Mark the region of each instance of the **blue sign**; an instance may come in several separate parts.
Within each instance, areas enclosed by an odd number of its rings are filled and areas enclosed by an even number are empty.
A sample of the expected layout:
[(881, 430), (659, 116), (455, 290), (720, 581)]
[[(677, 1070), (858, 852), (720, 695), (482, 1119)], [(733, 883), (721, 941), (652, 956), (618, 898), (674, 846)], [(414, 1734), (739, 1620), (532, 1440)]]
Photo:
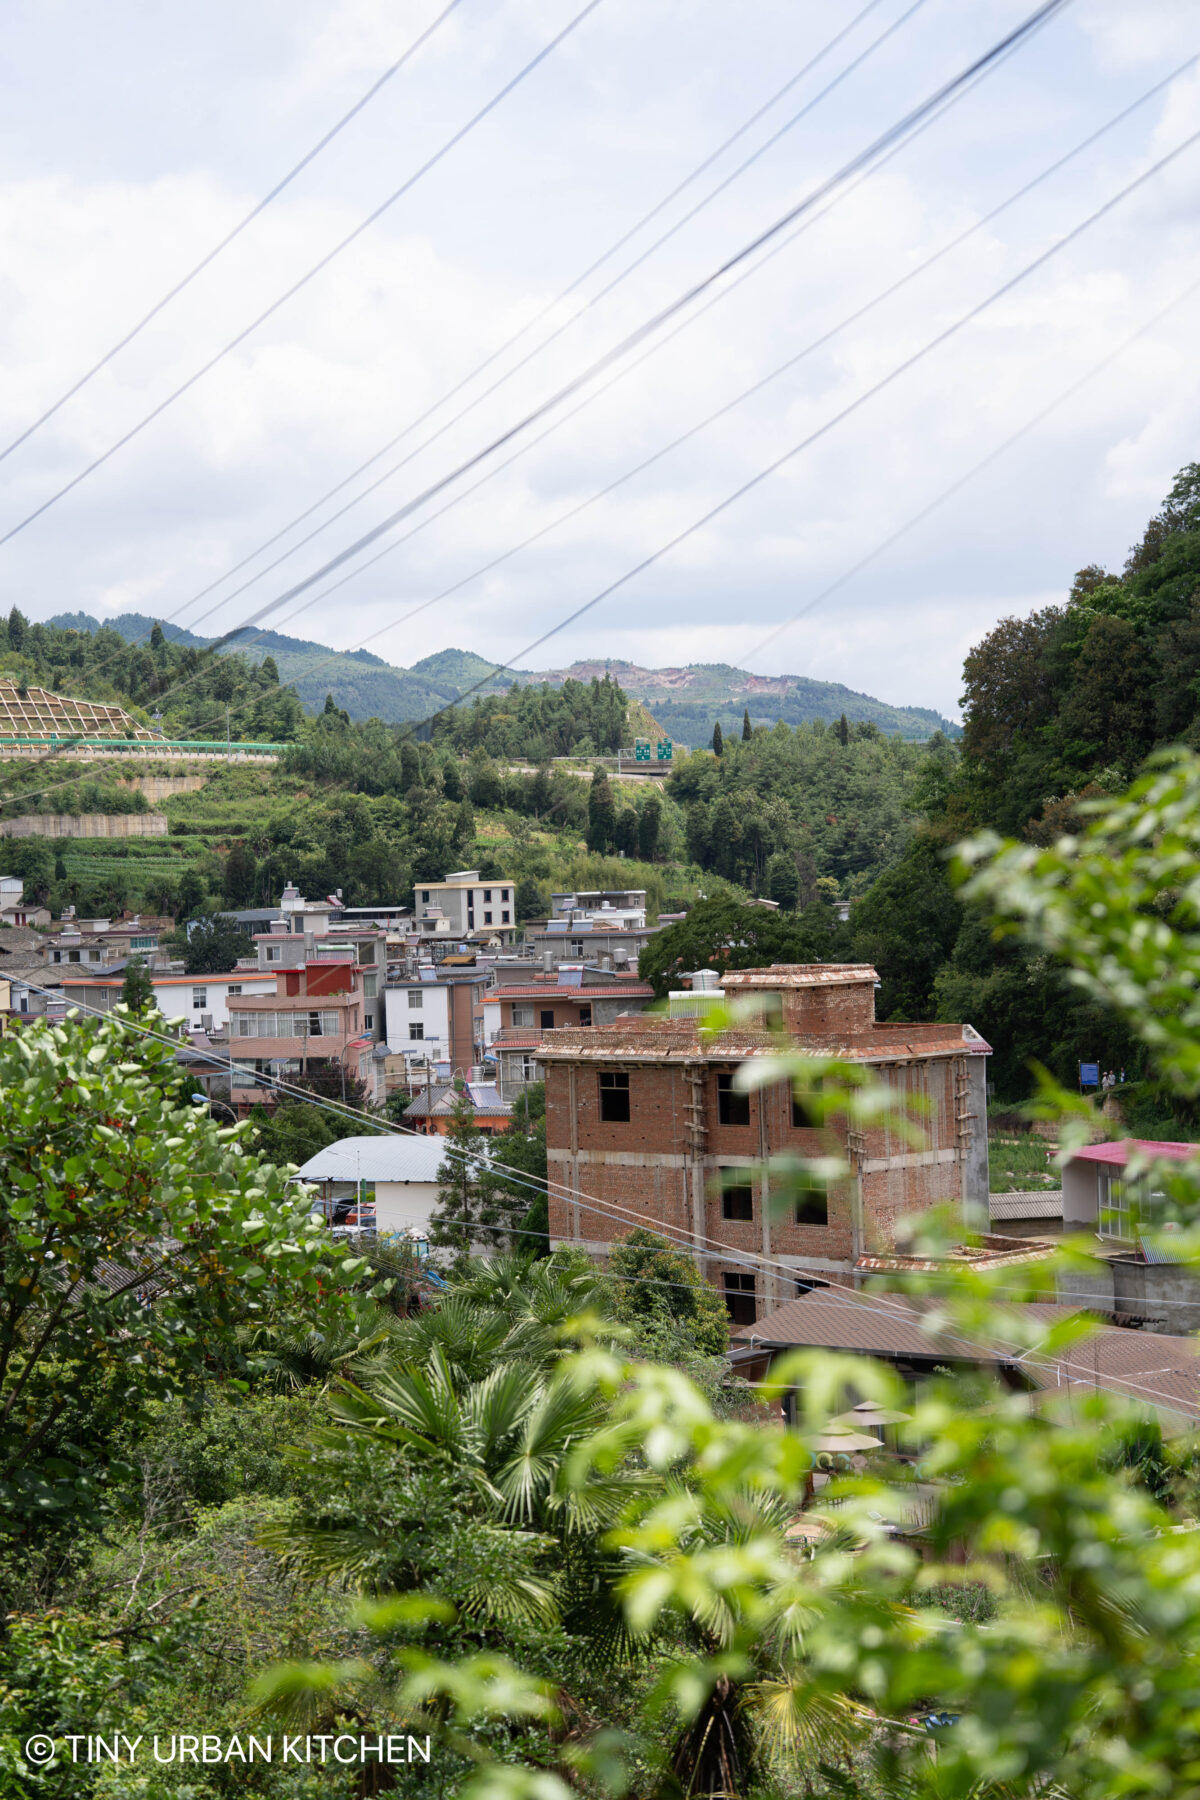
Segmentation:
[(1080, 1063), (1079, 1068), (1079, 1079), (1081, 1088), (1088, 1087), (1100, 1087), (1100, 1067), (1098, 1063)]

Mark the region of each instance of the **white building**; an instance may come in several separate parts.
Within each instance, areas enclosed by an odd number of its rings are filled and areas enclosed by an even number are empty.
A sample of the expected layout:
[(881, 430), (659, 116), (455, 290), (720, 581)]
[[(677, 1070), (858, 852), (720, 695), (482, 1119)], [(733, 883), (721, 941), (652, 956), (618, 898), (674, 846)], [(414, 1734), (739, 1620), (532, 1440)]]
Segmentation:
[[(222, 1034), (229, 1028), (229, 997), (243, 994), (263, 998), (275, 992), (276, 974), (242, 969), (229, 974), (202, 976), (162, 973), (149, 969), (156, 1007), (165, 1019), (182, 1018), (190, 1029)], [(62, 990), (68, 1002), (107, 1012), (121, 1000), (123, 972), (97, 972), (61, 975)]]
[(438, 1136), (373, 1135), (346, 1138), (324, 1148), (302, 1166), (296, 1179), (315, 1186), (322, 1209), (333, 1224), (352, 1207), (375, 1208), (375, 1230), (381, 1235), (399, 1234), (418, 1239), (427, 1238), (430, 1219), (438, 1198), (437, 1171), (447, 1156), (444, 1141)]
[(455, 939), (464, 938), (473, 933), (511, 931), (515, 924), (515, 898), (513, 884), (508, 881), (482, 881), (477, 870), (449, 873), (442, 882), (421, 884), (415, 890), (417, 927), (421, 932), (440, 931)]

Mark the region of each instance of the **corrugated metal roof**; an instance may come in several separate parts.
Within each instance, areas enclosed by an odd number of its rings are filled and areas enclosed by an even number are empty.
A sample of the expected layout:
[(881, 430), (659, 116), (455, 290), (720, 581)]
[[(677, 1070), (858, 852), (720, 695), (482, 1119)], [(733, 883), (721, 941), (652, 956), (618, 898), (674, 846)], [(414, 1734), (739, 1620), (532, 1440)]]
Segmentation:
[(849, 1290), (824, 1289), (802, 1295), (767, 1314), (757, 1323), (735, 1329), (730, 1337), (742, 1345), (752, 1342), (765, 1348), (802, 1346), (861, 1352), (883, 1356), (946, 1357), (974, 1362), (997, 1361), (997, 1351), (951, 1332), (932, 1335), (922, 1327), (923, 1308), (906, 1295), (868, 1296)]
[(1136, 1153), (1147, 1159), (1185, 1161), (1200, 1156), (1200, 1144), (1178, 1142), (1125, 1139), (1118, 1142), (1108, 1142), (1087, 1146), (1073, 1153), (1071, 1160), (1122, 1166)]
[(300, 1177), (307, 1181), (332, 1180), (429, 1183), (437, 1180), (437, 1171), (445, 1159), (445, 1148), (442, 1138), (419, 1136), (372, 1135), (345, 1138), (320, 1150), (300, 1168)]
[(1061, 1190), (1021, 1190), (1005, 1193), (993, 1193), (989, 1195), (989, 1214), (992, 1219), (1030, 1218), (1063, 1218), (1063, 1196)]

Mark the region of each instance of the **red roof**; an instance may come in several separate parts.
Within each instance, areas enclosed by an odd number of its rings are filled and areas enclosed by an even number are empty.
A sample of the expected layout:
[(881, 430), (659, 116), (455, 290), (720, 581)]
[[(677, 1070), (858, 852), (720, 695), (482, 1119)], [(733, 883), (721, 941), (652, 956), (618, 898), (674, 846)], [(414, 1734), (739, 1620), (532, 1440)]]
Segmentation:
[(1186, 1161), (1200, 1156), (1200, 1144), (1176, 1142), (1126, 1139), (1118, 1142), (1107, 1142), (1089, 1146), (1073, 1153), (1071, 1160), (1080, 1160), (1107, 1165), (1124, 1166), (1136, 1153), (1148, 1159)]

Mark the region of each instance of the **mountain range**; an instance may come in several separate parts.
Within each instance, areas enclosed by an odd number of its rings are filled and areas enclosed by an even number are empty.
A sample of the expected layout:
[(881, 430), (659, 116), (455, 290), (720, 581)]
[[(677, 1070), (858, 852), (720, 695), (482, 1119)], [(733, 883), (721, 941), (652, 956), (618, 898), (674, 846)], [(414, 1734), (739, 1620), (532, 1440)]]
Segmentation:
[[(610, 675), (630, 697), (639, 700), (678, 742), (698, 745), (707, 742), (718, 719), (726, 732), (740, 727), (746, 708), (755, 725), (835, 720), (844, 712), (851, 723), (874, 722), (883, 733), (926, 739), (938, 730), (956, 738), (961, 728), (932, 709), (890, 704), (842, 685), (794, 675), (762, 676), (726, 664), (698, 664), (652, 670), (618, 659), (586, 660), (544, 671), (508, 670), (496, 676), (494, 664), (470, 651), (448, 649), (429, 655), (408, 668), (398, 667), (365, 650), (346, 652), (272, 632), (236, 633), (223, 648), (258, 662), (270, 654), (283, 682), (293, 685), (307, 708), (320, 710), (328, 693), (354, 718), (376, 717), (392, 723), (415, 720), (456, 701), (479, 683), (479, 693), (503, 692), (517, 682), (560, 685), (568, 678), (585, 681)], [(130, 642), (148, 640), (154, 621), (150, 616), (128, 613), (103, 621), (80, 611), (55, 615), (50, 624), (92, 633), (106, 626)], [(163, 632), (172, 641), (202, 649), (213, 641), (166, 623)]]

